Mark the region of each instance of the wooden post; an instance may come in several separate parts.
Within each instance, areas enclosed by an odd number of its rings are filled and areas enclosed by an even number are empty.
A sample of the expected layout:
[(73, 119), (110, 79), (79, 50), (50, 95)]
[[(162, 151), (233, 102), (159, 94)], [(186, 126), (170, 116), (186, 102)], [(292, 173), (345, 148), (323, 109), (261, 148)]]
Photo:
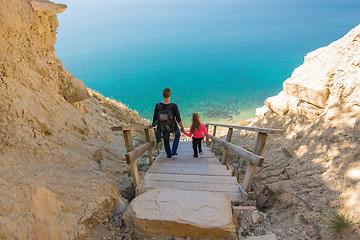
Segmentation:
[[(205, 125), (207, 131), (209, 134), (209, 125)], [(209, 146), (209, 139), (206, 139), (206, 146)]]
[[(217, 126), (214, 126), (213, 131), (213, 136), (216, 137), (216, 132)], [(211, 151), (215, 150), (214, 149), (214, 141), (212, 141), (211, 144)]]
[[(223, 158), (221, 163), (224, 165), (228, 164), (227, 163), (228, 153), (228, 149), (226, 148), (225, 147), (224, 152)], [(227, 142), (231, 142), (231, 140), (233, 132), (233, 128), (229, 128), (227, 135), (227, 139), (226, 140)]]
[[(245, 189), (246, 192), (248, 192), (255, 174), (257, 167), (258, 166), (256, 166), (250, 162), (249, 163), (242, 185), (243, 189)], [(267, 137), (267, 135), (268, 134), (259, 132), (257, 138), (253, 152), (254, 153), (260, 156), (262, 153)]]
[[(126, 149), (127, 152), (129, 152), (133, 151), (133, 145), (132, 141), (131, 132), (130, 130), (124, 130), (123, 133)], [(130, 163), (130, 162), (127, 158), (126, 160), (129, 165)]]
[[(156, 142), (156, 147), (158, 156), (160, 154), (159, 143)], [(157, 138), (157, 128), (154, 128), (155, 141)]]
[[(152, 148), (149, 148), (148, 152), (149, 162), (150, 167), (153, 163)], [(149, 129), (144, 129), (146, 142), (150, 142), (150, 138)]]
[(139, 181), (138, 167), (137, 169), (136, 159), (130, 158), (130, 157), (127, 153), (126, 156), (126, 160), (130, 162), (130, 170), (131, 176), (133, 183), (134, 188), (136, 188), (138, 186), (140, 179)]

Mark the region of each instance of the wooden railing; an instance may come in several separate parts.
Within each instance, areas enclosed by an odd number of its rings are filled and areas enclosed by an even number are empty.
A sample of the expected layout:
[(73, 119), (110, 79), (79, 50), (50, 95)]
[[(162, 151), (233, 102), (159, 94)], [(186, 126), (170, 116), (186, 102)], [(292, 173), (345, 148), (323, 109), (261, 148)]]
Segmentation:
[[(221, 160), (222, 164), (227, 165), (228, 153), (229, 150), (249, 162), (243, 181), (240, 187), (242, 191), (248, 192), (255, 174), (257, 167), (261, 167), (263, 165), (264, 159), (261, 155), (265, 145), (268, 134), (282, 134), (284, 131), (277, 129), (272, 129), (251, 127), (239, 126), (228, 125), (218, 124), (205, 124), (208, 131), (210, 125), (214, 126), (212, 135), (210, 135), (211, 143), (211, 150), (214, 150), (214, 143), (217, 143), (224, 147), (225, 149), (223, 156)], [(246, 150), (242, 148), (231, 143), (231, 140), (234, 129), (250, 131), (256, 132), (258, 133), (254, 148), (252, 152)], [(221, 127), (228, 128), (228, 132), (227, 134), (226, 141), (216, 137), (217, 127)]]
[[(152, 151), (152, 147), (156, 144), (156, 139), (150, 140), (150, 129), (153, 129), (153, 127), (147, 126), (117, 126), (110, 129), (113, 131), (122, 131), (125, 143), (127, 153), (125, 155), (126, 160), (129, 165), (130, 163), (130, 170), (131, 176), (133, 183), (134, 188), (138, 187), (140, 180), (136, 160), (144, 153), (148, 150), (149, 165), (152, 165), (153, 161)], [(131, 132), (135, 130), (144, 130), (145, 137), (146, 143), (134, 150), (133, 145)], [(159, 149), (157, 145), (157, 150), (159, 155)], [(156, 132), (155, 135), (156, 137)]]

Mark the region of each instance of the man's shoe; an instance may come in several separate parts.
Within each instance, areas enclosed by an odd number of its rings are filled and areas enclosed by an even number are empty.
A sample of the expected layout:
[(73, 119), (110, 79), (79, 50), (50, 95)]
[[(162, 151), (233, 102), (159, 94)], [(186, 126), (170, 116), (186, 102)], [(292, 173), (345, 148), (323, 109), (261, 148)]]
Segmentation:
[(174, 156), (178, 155), (178, 153), (173, 153), (170, 155)]
[(202, 155), (204, 153), (201, 151), (199, 151), (199, 154)]
[(195, 158), (197, 158), (199, 157), (194, 155), (196, 154), (193, 154), (194, 159)]
[(167, 156), (167, 158), (172, 158), (171, 154), (170, 156)]

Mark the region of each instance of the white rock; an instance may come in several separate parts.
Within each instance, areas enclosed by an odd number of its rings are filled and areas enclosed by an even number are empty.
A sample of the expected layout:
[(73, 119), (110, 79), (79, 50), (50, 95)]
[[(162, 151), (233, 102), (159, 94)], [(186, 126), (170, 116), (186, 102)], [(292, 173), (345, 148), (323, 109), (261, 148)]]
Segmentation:
[(269, 109), (266, 105), (262, 106), (264, 107), (256, 108), (256, 115), (259, 117), (263, 116)]
[(286, 114), (289, 110), (289, 100), (290, 96), (286, 95), (283, 91), (276, 96), (267, 98), (264, 103), (265, 103), (266, 106), (274, 112), (280, 115), (282, 115)]

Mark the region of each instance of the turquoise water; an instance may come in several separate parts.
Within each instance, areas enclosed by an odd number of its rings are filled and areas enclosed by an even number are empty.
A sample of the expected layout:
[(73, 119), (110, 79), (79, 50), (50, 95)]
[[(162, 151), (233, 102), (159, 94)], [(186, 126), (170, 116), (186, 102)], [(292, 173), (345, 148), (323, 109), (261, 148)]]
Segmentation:
[(162, 100), (161, 94), (164, 87), (172, 88), (172, 101), (178, 104), (184, 121), (188, 124), (192, 113), (199, 112), (203, 122), (235, 122), (255, 116), (255, 108), (262, 106), (265, 99), (278, 93), (282, 88), (282, 84), (303, 61), (303, 57), (309, 52), (326, 45), (340, 38), (360, 23), (360, 1), (355, 0), (199, 0), (62, 0), (68, 5), (68, 9), (59, 15), (58, 40), (56, 46), (56, 54), (70, 71), (90, 88), (104, 95), (122, 102), (146, 118), (151, 119), (155, 103)]

